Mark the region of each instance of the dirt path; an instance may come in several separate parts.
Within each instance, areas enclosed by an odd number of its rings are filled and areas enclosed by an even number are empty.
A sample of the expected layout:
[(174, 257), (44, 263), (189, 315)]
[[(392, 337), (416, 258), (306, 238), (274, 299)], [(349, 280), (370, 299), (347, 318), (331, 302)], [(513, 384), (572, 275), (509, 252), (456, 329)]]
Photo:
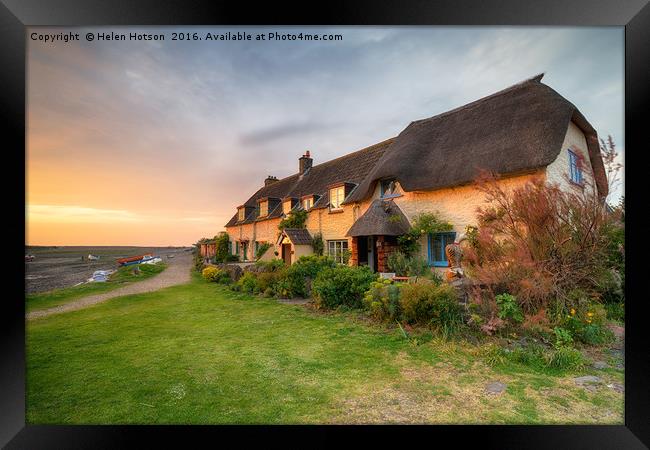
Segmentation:
[(27, 320), (80, 309), (103, 302), (114, 297), (150, 292), (175, 285), (186, 283), (190, 281), (190, 270), (192, 259), (191, 254), (177, 254), (175, 258), (166, 260), (169, 265), (167, 269), (152, 278), (142, 281), (130, 284), (122, 288), (119, 288), (109, 292), (87, 296), (56, 307), (31, 312), (26, 315)]

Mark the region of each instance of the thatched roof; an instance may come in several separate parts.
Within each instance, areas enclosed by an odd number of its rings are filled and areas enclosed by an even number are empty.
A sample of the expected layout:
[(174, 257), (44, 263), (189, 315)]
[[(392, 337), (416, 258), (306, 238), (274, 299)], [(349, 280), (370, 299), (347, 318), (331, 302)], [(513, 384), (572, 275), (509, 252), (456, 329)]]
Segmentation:
[(287, 236), (291, 242), (295, 245), (312, 245), (312, 238), (307, 229), (291, 228), (285, 228), (279, 237), (278, 242), (280, 242), (283, 236)]
[(496, 93), (450, 111), (425, 119), (413, 122), (397, 136), (370, 173), (344, 203), (359, 202), (370, 196), (378, 180), (395, 177), (405, 191), (432, 190), (471, 183), (482, 169), (501, 175), (527, 172), (547, 166), (557, 158), (571, 120), (586, 134), (589, 153), (599, 193), (605, 196), (607, 192), (607, 182), (595, 131), (573, 104), (546, 85), (541, 83), (542, 74)]
[(399, 207), (391, 200), (387, 200), (377, 199), (372, 202), (368, 209), (352, 226), (345, 235), (352, 237), (361, 236), (377, 236), (381, 235), (388, 236), (397, 236), (402, 235), (409, 231), (410, 227), (410, 223)]
[[(340, 182), (359, 184), (368, 174), (382, 155), (393, 139), (389, 139), (382, 142), (329, 161), (313, 166), (302, 175), (296, 174), (279, 180), (261, 188), (246, 201), (243, 205), (255, 207), (258, 199), (266, 197), (284, 198), (289, 197), (299, 198), (309, 195), (321, 196), (312, 207), (317, 209), (327, 207), (329, 203), (328, 186)], [(256, 220), (254, 213), (248, 215), (244, 221), (238, 222), (236, 213), (226, 225), (228, 227), (252, 222)], [(282, 216), (281, 203), (262, 220)]]

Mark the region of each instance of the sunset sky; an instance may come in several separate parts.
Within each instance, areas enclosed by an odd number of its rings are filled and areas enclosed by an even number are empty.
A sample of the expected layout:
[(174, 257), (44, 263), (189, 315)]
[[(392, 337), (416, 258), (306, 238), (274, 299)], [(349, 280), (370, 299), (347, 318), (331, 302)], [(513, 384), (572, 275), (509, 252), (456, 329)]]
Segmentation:
[[(545, 71), (544, 82), (576, 105), (603, 138), (611, 133), (620, 151), (624, 149), (623, 121), (624, 35), (623, 27), (577, 28), (350, 27), (346, 28), (274, 27), (264, 28), (36, 28), (28, 31), (56, 33), (72, 31), (80, 33), (82, 41), (54, 44), (28, 40), (27, 209), (27, 245), (190, 245), (202, 237), (214, 236), (269, 174), (281, 178), (297, 172), (299, 155), (310, 149), (316, 164), (395, 136), (412, 121), (441, 113)], [(222, 33), (226, 31), (341, 33), (343, 41), (300, 42), (170, 41), (171, 31)], [(84, 35), (90, 31), (129, 33), (133, 31), (166, 32), (168, 41), (86, 42)]]

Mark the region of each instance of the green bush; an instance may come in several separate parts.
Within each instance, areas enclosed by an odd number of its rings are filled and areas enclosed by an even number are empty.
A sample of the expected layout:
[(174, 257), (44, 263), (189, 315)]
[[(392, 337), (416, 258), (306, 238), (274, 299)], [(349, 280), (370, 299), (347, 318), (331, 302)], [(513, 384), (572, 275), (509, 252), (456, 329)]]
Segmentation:
[(262, 270), (260, 271), (269, 272), (274, 272), (282, 270), (286, 268), (285, 262), (281, 259), (273, 259), (269, 261), (257, 261), (254, 265)]
[(613, 332), (604, 326), (597, 324), (589, 324), (583, 327), (579, 335), (579, 339), (583, 342), (589, 345), (601, 345), (612, 342), (615, 338)]
[(260, 289), (257, 278), (253, 273), (249, 272), (245, 272), (241, 278), (236, 283), (239, 287), (242, 292), (252, 293), (256, 294), (260, 292)]
[(389, 321), (400, 320), (401, 316), (400, 293), (399, 286), (393, 284), (391, 280), (385, 279), (372, 282), (369, 289), (364, 296), (364, 307), (369, 310), (372, 316), (377, 319), (383, 321)]
[(512, 295), (505, 293), (494, 296), (498, 309), (497, 315), (501, 320), (510, 320), (519, 323), (523, 322), (524, 316), (522, 311), (517, 302), (517, 298)]
[(401, 287), (401, 296), (400, 301), (403, 314), (403, 319), (409, 323), (430, 324), (447, 335), (452, 334), (463, 324), (463, 311), (454, 288), (447, 284), (438, 284), (427, 281), (423, 281), (416, 283), (406, 284)]
[(323, 308), (332, 309), (344, 305), (350, 308), (358, 308), (362, 307), (362, 301), (364, 294), (369, 288), (372, 282), (377, 279), (377, 275), (370, 270), (367, 266), (359, 267), (352, 267), (340, 265), (333, 268), (327, 268), (321, 271), (316, 277), (313, 282), (313, 290), (318, 306)]
[(215, 263), (220, 263), (225, 261), (230, 254), (230, 244), (229, 235), (225, 232), (221, 232), (214, 238), (215, 244), (216, 249), (214, 259)]
[(202, 277), (206, 280), (211, 282), (226, 283), (230, 281), (230, 277), (228, 273), (218, 268), (211, 266), (207, 266), (202, 271)]
[(388, 269), (392, 272), (396, 273), (397, 276), (408, 276), (412, 277), (417, 276), (419, 277), (427, 275), (432, 272), (426, 260), (415, 256), (408, 256), (404, 253), (400, 251), (391, 253), (388, 257), (387, 262)]
[(311, 294), (311, 286), (312, 282), (321, 271), (328, 268), (332, 268), (336, 266), (335, 262), (332, 258), (325, 256), (310, 255), (301, 257), (292, 265), (287, 269), (286, 278), (286, 285), (282, 286), (285, 291), (287, 296), (308, 298)]
[(553, 331), (555, 335), (555, 341), (554, 346), (557, 348), (567, 347), (572, 345), (574, 341), (572, 333), (568, 330), (560, 327), (555, 327)]

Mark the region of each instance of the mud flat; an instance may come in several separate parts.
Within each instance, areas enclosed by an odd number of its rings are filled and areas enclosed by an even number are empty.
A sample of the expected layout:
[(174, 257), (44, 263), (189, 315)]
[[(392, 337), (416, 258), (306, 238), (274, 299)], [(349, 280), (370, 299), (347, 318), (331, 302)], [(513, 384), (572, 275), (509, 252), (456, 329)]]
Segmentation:
[[(36, 258), (30, 262), (25, 262), (25, 290), (26, 294), (48, 291), (53, 289), (69, 287), (86, 280), (91, 277), (95, 270), (109, 270), (117, 268), (116, 260), (123, 257), (149, 253), (161, 256), (164, 262), (168, 262), (168, 255), (176, 256), (188, 253), (191, 248), (186, 247), (97, 247), (26, 247), (25, 254), (32, 254)], [(88, 254), (100, 256), (99, 260), (88, 261)]]

